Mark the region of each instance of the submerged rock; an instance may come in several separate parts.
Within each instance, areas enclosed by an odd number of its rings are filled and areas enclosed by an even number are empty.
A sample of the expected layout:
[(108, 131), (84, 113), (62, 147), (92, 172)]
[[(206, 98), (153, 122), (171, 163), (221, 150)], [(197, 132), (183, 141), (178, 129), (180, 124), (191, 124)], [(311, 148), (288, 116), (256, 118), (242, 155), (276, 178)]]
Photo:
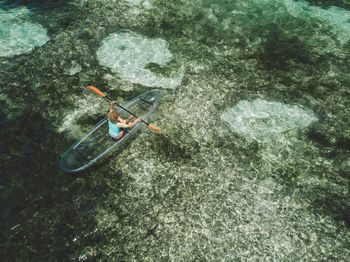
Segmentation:
[(350, 174), (350, 159), (346, 159), (348, 160), (344, 160), (341, 165), (340, 168), (342, 172), (346, 174)]
[(65, 75), (69, 75), (71, 76), (76, 74), (80, 72), (81, 72), (82, 68), (81, 65), (73, 60), (74, 61), (72, 61), (64, 67), (64, 73)]

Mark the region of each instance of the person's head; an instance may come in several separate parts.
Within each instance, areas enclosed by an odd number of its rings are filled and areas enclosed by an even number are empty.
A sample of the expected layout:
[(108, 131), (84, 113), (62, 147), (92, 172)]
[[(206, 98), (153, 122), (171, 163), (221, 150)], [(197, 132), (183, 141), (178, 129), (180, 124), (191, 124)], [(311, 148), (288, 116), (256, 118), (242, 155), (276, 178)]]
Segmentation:
[(111, 110), (113, 111), (109, 112), (108, 117), (108, 119), (112, 122), (116, 123), (119, 115), (118, 116), (118, 112), (115, 110)]

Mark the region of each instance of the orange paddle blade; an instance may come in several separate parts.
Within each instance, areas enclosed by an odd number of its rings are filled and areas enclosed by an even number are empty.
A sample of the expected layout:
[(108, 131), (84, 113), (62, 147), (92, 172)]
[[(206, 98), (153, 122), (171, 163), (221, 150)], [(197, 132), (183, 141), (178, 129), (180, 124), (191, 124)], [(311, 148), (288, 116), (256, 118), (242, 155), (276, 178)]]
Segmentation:
[(99, 95), (103, 97), (107, 96), (106, 95), (102, 93), (99, 89), (93, 86), (88, 86), (88, 88)]
[(148, 125), (148, 127), (157, 132), (161, 134), (162, 132), (160, 129), (154, 126), (150, 125)]

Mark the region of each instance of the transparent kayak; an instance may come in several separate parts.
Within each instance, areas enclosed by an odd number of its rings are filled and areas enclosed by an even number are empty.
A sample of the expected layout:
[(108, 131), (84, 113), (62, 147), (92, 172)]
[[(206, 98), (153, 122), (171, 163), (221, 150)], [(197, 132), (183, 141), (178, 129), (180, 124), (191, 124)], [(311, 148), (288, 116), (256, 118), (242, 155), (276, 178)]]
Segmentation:
[[(107, 116), (99, 122), (81, 138), (72, 145), (63, 155), (60, 160), (60, 167), (67, 172), (77, 172), (85, 169), (95, 163), (104, 156), (122, 144), (126, 140), (132, 136), (141, 127), (139, 126), (146, 125), (141, 121), (131, 128), (126, 130), (123, 137), (117, 140), (112, 139), (109, 134), (108, 120)], [(146, 92), (134, 98), (122, 106), (126, 109), (146, 121), (150, 114), (154, 111), (160, 100), (162, 93), (160, 89), (155, 89)], [(126, 118), (130, 115), (125, 110), (117, 106), (117, 110), (122, 118)]]

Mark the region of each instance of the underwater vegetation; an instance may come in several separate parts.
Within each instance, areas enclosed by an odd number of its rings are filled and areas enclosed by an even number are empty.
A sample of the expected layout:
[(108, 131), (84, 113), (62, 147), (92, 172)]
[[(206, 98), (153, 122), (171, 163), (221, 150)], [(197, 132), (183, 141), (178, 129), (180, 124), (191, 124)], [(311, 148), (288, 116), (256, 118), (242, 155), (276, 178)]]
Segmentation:
[[(348, 261), (350, 257), (350, 161), (349, 77), (350, 67), (350, 11), (348, 1), (284, 1), (150, 0), (75, 0), (71, 1), (3, 1), (0, 6), (0, 123), (0, 144), (1, 248), (0, 254), (4, 261), (243, 261), (249, 260), (284, 261)], [(163, 130), (160, 136), (146, 129), (126, 145), (85, 171), (72, 176), (59, 169), (59, 159), (65, 150), (108, 112), (109, 103), (86, 89), (93, 84), (120, 104), (150, 89), (161, 88), (163, 92), (160, 104), (148, 120)]]

